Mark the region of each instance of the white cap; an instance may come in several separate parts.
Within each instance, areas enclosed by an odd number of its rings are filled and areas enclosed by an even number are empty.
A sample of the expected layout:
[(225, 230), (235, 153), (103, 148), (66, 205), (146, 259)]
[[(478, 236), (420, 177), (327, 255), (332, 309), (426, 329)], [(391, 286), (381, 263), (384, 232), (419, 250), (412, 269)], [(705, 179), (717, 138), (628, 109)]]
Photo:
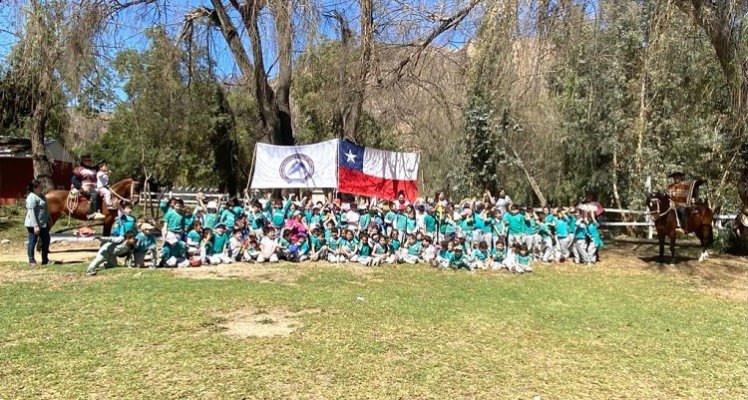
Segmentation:
[(166, 235), (165, 242), (172, 245), (178, 242), (178, 237), (172, 232), (170, 232)]
[(206, 207), (209, 209), (217, 209), (218, 207), (217, 202), (213, 200), (212, 200), (208, 202)]

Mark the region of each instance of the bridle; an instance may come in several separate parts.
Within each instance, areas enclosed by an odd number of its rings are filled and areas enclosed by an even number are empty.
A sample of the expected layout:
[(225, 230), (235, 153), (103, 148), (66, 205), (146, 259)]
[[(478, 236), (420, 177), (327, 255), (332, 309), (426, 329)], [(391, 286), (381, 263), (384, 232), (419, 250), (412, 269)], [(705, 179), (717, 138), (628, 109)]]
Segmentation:
[(116, 191), (110, 188), (110, 192), (116, 196), (118, 198), (123, 201), (130, 203), (134, 202), (135, 196), (135, 187), (137, 183), (134, 180), (130, 182), (130, 187), (129, 198), (125, 198), (117, 193)]
[(655, 221), (671, 212), (675, 210), (673, 201), (670, 200), (668, 209), (663, 212), (661, 212), (660, 202), (660, 198), (656, 197), (652, 197), (649, 201), (650, 205), (654, 202), (656, 206), (656, 210), (651, 210), (650, 207), (649, 213), (652, 219)]

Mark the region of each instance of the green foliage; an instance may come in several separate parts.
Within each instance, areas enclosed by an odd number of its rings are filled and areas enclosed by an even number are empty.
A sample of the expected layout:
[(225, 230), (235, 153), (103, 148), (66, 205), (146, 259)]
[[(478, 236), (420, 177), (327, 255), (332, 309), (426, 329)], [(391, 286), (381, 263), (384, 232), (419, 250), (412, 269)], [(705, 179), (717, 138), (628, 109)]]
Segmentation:
[[(552, 197), (564, 200), (573, 199), (583, 192), (595, 193), (608, 204), (614, 196), (612, 182), (617, 183), (623, 206), (642, 207), (645, 178), (652, 177), (655, 188), (666, 186), (666, 176), (671, 170), (682, 169), (692, 177), (701, 177), (718, 184), (726, 170), (729, 156), (726, 148), (728, 133), (724, 123), (729, 103), (729, 94), (709, 43), (677, 10), (651, 3), (613, 2), (601, 2), (605, 22), (583, 21), (578, 31), (557, 31), (554, 39), (560, 51), (555, 61), (558, 72), (550, 77), (549, 84), (555, 92), (562, 115), (566, 139), (559, 149), (564, 155), (559, 185), (552, 189)], [(729, 188), (724, 188), (718, 201), (734, 198)], [(657, 24), (666, 17), (671, 19), (669, 24)], [(613, 164), (615, 152), (618, 165)]]
[[(492, 104), (482, 93), (478, 92), (472, 96), (465, 114), (465, 149), (468, 159), (469, 180), (465, 181), (474, 192), (482, 192), (486, 190), (497, 191), (501, 184), (500, 170), (505, 163), (507, 158), (500, 140), (501, 129), (496, 129), (493, 125), (492, 115), (493, 113)], [(467, 190), (458, 187), (457, 192), (467, 192)]]
[(90, 150), (99, 157), (107, 159), (118, 177), (131, 176), (146, 176), (161, 184), (236, 187), (235, 177), (230, 176), (232, 171), (239, 170), (234, 135), (233, 117), (222, 88), (211, 79), (207, 62), (198, 57), (189, 58), (183, 50), (173, 45), (173, 40), (161, 29), (154, 29), (149, 32), (151, 47), (143, 51), (124, 50), (117, 56), (114, 65), (121, 79), (126, 80), (124, 87), (128, 100), (116, 107), (107, 133), (91, 146)]
[[(341, 121), (335, 120), (339, 109), (346, 101), (346, 83), (343, 78), (347, 65), (343, 60), (347, 57), (339, 42), (325, 42), (304, 52), (299, 58), (295, 76), (292, 87), (292, 93), (297, 108), (294, 131), (297, 142), (301, 144), (318, 142), (335, 138)], [(392, 130), (364, 110), (360, 117), (355, 139), (359, 144), (389, 150), (396, 150), (400, 148)]]

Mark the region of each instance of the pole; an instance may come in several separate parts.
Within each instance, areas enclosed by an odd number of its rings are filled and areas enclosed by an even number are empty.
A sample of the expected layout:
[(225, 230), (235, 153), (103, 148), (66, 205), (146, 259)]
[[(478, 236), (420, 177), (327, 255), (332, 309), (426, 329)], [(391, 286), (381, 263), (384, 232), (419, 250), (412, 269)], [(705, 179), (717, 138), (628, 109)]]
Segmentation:
[[(647, 237), (649, 240), (653, 239), (653, 229), (651, 216), (649, 212), (648, 213), (647, 205), (645, 205), (645, 219), (648, 224), (648, 228)], [(652, 183), (651, 176), (647, 176), (645, 183), (645, 187), (648, 194), (652, 191)]]
[(246, 200), (248, 196), (249, 191), (253, 173), (254, 171), (256, 159), (256, 145), (255, 143), (255, 148), (253, 152), (253, 155), (251, 164), (250, 169), (248, 175), (247, 184), (244, 191), (245, 195), (245, 208), (246, 206)]

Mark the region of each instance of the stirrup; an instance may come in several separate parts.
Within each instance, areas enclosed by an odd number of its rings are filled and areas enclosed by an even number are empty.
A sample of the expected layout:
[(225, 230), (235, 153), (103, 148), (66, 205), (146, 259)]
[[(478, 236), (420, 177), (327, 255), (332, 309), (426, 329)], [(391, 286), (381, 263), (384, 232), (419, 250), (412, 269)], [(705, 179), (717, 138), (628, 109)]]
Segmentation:
[(101, 220), (105, 218), (105, 215), (104, 215), (99, 212), (95, 212), (95, 213), (88, 215), (88, 219), (97, 220)]

